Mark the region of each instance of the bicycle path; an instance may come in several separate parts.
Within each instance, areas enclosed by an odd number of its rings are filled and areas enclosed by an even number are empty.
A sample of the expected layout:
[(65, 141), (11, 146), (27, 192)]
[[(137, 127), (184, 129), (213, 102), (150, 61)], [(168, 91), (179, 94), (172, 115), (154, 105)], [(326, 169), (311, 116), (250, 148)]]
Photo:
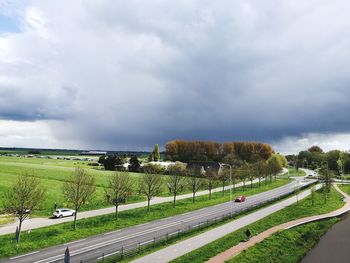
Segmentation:
[(207, 263), (221, 263), (232, 258), (236, 256), (243, 251), (247, 249), (264, 240), (264, 239), (281, 230), (285, 230), (304, 224), (311, 222), (320, 220), (339, 216), (349, 211), (350, 211), (350, 196), (339, 189), (339, 187), (335, 184), (334, 186), (336, 190), (342, 194), (345, 198), (345, 204), (343, 207), (331, 212), (325, 214), (313, 216), (302, 218), (287, 222), (271, 228), (257, 235), (252, 237), (248, 242), (242, 242), (235, 246), (221, 253), (207, 261)]

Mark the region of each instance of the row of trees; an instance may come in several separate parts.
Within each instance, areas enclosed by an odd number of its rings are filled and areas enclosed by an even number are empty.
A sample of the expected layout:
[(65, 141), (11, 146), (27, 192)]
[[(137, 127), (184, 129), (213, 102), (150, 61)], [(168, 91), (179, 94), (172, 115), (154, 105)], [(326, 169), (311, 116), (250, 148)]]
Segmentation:
[(338, 150), (329, 151), (325, 153), (319, 146), (312, 146), (307, 150), (299, 152), (299, 154), (295, 156), (291, 155), (287, 157), (289, 161), (294, 163), (298, 167), (306, 167), (312, 169), (316, 169), (325, 165), (332, 171), (337, 175), (344, 175), (350, 173), (350, 153)]
[[(223, 167), (219, 169), (210, 167), (205, 170), (201, 166), (196, 165), (189, 169), (184, 163), (178, 162), (170, 166), (167, 171), (167, 176), (160, 175), (165, 172), (157, 165), (148, 165), (144, 166), (144, 173), (140, 176), (138, 188), (128, 172), (115, 171), (108, 179), (105, 189), (106, 202), (115, 205), (115, 218), (118, 219), (118, 208), (121, 203), (125, 203), (128, 196), (132, 195), (136, 190), (147, 198), (147, 211), (150, 211), (150, 205), (153, 198), (161, 193), (167, 188), (173, 197), (173, 207), (176, 206), (176, 197), (186, 189), (190, 189), (192, 193), (192, 202), (194, 203), (196, 199), (196, 193), (201, 189), (207, 188), (210, 200), (212, 197), (212, 190), (220, 183), (222, 186), (222, 196), (225, 192), (225, 187), (230, 180), (230, 169)], [(45, 190), (41, 185), (39, 179), (31, 175), (28, 174), (18, 177), (16, 184), (5, 195), (5, 211), (14, 215), (19, 219), (18, 234), (16, 237), (18, 243), (20, 240), (20, 235), (23, 221), (28, 218), (30, 212), (40, 207), (45, 197)], [(94, 195), (96, 188), (96, 181), (94, 176), (86, 172), (86, 170), (78, 167), (71, 175), (66, 178), (63, 187), (63, 192), (66, 202), (72, 206), (75, 210), (73, 228), (75, 231), (77, 222), (77, 215), (83, 205)], [(253, 180), (258, 178), (258, 185), (260, 188), (262, 179), (267, 183), (272, 181), (282, 169), (283, 163), (278, 155), (272, 155), (267, 161), (263, 160), (253, 163), (244, 162), (240, 167), (233, 168), (231, 171), (233, 186), (237, 180), (243, 182), (243, 190), (245, 190), (247, 181), (250, 181), (250, 187), (253, 187)]]
[(270, 145), (264, 143), (250, 142), (228, 142), (222, 143), (207, 141), (194, 141), (174, 140), (166, 143), (165, 150), (165, 160), (186, 162), (193, 161), (222, 161), (225, 156), (230, 155), (234, 155), (238, 159), (245, 161), (255, 161), (259, 159), (263, 159), (266, 160), (272, 155), (273, 151)]

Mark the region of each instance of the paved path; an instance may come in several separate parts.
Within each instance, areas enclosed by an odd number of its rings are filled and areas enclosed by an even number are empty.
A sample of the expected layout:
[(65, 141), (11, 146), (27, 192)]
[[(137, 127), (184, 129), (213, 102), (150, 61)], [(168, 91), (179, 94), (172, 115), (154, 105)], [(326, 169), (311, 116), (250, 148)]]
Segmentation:
[(319, 215), (302, 218), (281, 224), (277, 226), (271, 228), (253, 237), (247, 242), (242, 242), (237, 245), (214, 257), (210, 259), (207, 263), (222, 263), (237, 255), (243, 251), (251, 247), (260, 242), (271, 235), (277, 232), (277, 231), (289, 229), (306, 223), (319, 220), (338, 216), (347, 212), (350, 210), (350, 196), (339, 189), (337, 185), (334, 185), (335, 189), (342, 194), (345, 198), (346, 204), (341, 208), (326, 214)]
[[(42, 227), (54, 225), (66, 222), (70, 222), (73, 221), (73, 217), (68, 217), (64, 218), (57, 219), (47, 218), (32, 218), (24, 221), (22, 227), (22, 231), (24, 231)], [(115, 207), (108, 207), (108, 208), (79, 212), (77, 215), (77, 220), (81, 219), (110, 214), (115, 212)], [(16, 220), (15, 222), (1, 226), (0, 229), (0, 235), (15, 233), (18, 223)], [(147, 206), (147, 201), (124, 205), (119, 206), (119, 211), (123, 211)], [(151, 205), (159, 204), (161, 203), (173, 201), (173, 196), (167, 197), (156, 197), (151, 201)], [(177, 196), (177, 200), (185, 199), (193, 197), (191, 192), (190, 193)], [(195, 196), (200, 196), (209, 194), (208, 190), (197, 192)], [(218, 192), (222, 191), (222, 187), (219, 187), (212, 190), (212, 193)], [(235, 184), (235, 187), (239, 187), (243, 185), (241, 181), (240, 183)], [(224, 190), (228, 190), (232, 188), (232, 186), (226, 186)], [(257, 183), (259, 179), (256, 179), (252, 182)], [(284, 170), (283, 173), (287, 171)]]
[[(140, 263), (146, 263), (150, 262), (155, 263), (159, 263), (168, 262), (216, 240), (226, 235), (261, 219), (292, 204), (297, 201), (296, 196), (294, 196), (277, 203), (240, 218), (229, 223), (223, 225), (211, 230), (175, 244), (133, 261), (131, 262)], [(298, 194), (299, 201), (300, 200), (306, 197), (310, 194), (310, 190), (306, 190)], [(315, 187), (319, 188), (322, 186), (318, 185)]]

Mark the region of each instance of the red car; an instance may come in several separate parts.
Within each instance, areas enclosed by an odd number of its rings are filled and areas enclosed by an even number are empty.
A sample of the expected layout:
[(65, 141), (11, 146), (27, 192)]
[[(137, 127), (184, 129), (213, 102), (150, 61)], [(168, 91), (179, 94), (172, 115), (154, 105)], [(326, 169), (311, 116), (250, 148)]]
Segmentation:
[(246, 197), (242, 195), (238, 197), (235, 199), (235, 202), (244, 202), (246, 199)]

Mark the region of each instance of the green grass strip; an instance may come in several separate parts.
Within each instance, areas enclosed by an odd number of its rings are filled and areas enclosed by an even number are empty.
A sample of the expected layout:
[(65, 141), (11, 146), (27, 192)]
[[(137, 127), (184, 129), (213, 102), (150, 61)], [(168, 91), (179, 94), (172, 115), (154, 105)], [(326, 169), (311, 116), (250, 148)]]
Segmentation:
[(340, 220), (339, 218), (333, 218), (303, 225), (287, 230), (281, 231), (274, 234), (252, 247), (244, 251), (227, 262), (232, 263), (266, 263), (270, 262), (279, 263), (297, 263), (315, 246), (322, 236), (326, 233), (328, 229)]

